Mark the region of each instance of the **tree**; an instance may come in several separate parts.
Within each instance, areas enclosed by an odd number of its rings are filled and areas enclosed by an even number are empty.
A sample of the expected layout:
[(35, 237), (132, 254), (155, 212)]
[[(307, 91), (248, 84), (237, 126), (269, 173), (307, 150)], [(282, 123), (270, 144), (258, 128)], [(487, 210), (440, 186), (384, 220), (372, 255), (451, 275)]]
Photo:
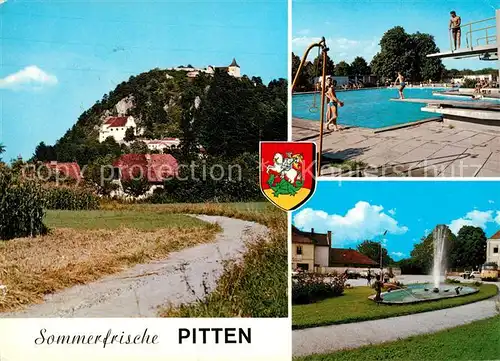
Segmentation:
[[(314, 74), (311, 74), (313, 78), (316, 77), (322, 76), (323, 66), (323, 56), (321, 53), (314, 59), (313, 66), (313, 70)], [(327, 54), (326, 61), (326, 75), (333, 75), (335, 70), (335, 66), (333, 61)]]
[(96, 158), (92, 163), (86, 165), (83, 169), (84, 180), (92, 186), (96, 188), (98, 193), (105, 196), (109, 196), (111, 192), (117, 189), (118, 185), (113, 182), (114, 174), (114, 169), (112, 164), (115, 158), (111, 155)]
[(146, 143), (142, 141), (136, 141), (130, 144), (130, 152), (136, 154), (146, 154), (150, 151), (149, 150)]
[[(3, 143), (0, 143), (0, 156), (5, 152), (5, 145), (4, 147)], [(2, 161), (2, 158), (0, 157), (0, 161)]]
[(444, 67), (440, 59), (426, 58), (429, 53), (439, 52), (439, 49), (435, 43), (433, 36), (422, 33), (410, 34), (406, 33), (403, 27), (397, 26), (385, 32), (380, 42), (381, 50), (374, 57), (371, 63), (372, 72), (380, 77), (392, 79), (396, 77), (397, 72), (401, 72), (410, 81), (420, 81), (432, 79), (436, 80), (440, 80), (443, 75)]
[(130, 127), (126, 129), (125, 133), (124, 140), (128, 142), (135, 140), (136, 136), (135, 137), (135, 132), (133, 127)]
[[(357, 250), (374, 261), (380, 264), (380, 243), (374, 241), (366, 240), (357, 246)], [(389, 256), (386, 248), (382, 246), (382, 262), (385, 267), (390, 264), (394, 264), (394, 260)]]
[(135, 197), (139, 197), (143, 195), (150, 189), (150, 185), (145, 177), (141, 177), (139, 178), (122, 181), (122, 185), (125, 192), (126, 193), (130, 195)]
[(53, 161), (57, 159), (56, 153), (53, 146), (47, 146), (43, 141), (39, 143), (35, 149), (34, 156), (33, 154), (33, 159), (42, 162)]
[(463, 226), (459, 231), (456, 238), (456, 245), (452, 252), (452, 261), (455, 267), (476, 268), (483, 264), (486, 260), (486, 256), (487, 238), (482, 228), (471, 226)]
[(368, 64), (364, 58), (357, 56), (351, 64), (350, 66), (352, 75), (360, 76), (367, 75), (371, 75), (371, 70)]
[(348, 63), (344, 61), (341, 61), (335, 66), (334, 73), (337, 76), (347, 76), (351, 75), (351, 67)]

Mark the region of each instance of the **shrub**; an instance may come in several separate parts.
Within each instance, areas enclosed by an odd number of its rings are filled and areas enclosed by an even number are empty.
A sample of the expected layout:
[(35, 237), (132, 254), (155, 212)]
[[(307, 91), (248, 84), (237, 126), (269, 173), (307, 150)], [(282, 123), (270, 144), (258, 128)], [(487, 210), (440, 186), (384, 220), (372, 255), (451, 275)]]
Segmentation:
[(462, 85), (463, 88), (475, 88), (477, 84), (477, 80), (466, 78), (468, 79), (465, 79)]
[(194, 161), (190, 167), (181, 167), (179, 176), (165, 181), (163, 189), (158, 189), (148, 201), (155, 203), (179, 203), (222, 202), (244, 202), (261, 200), (263, 196), (260, 190), (259, 181), (258, 155), (246, 153), (230, 161), (219, 158), (211, 157)]
[(125, 193), (134, 197), (139, 197), (145, 194), (150, 188), (151, 187), (149, 183), (146, 178), (141, 177), (135, 179), (133, 178), (129, 180), (126, 180), (122, 181), (122, 185)]
[(301, 272), (296, 276), (294, 278), (292, 284), (292, 304), (306, 304), (313, 303), (326, 298), (339, 296), (343, 294), (347, 277), (345, 274), (339, 275), (341, 276), (325, 274), (325, 275), (315, 273)]
[(9, 168), (0, 168), (0, 239), (5, 240), (20, 237), (34, 236), (45, 233), (47, 230), (43, 223), (44, 211), (44, 201), (42, 188), (39, 183), (33, 180), (23, 180), (19, 177), (13, 174)]
[(60, 210), (94, 210), (99, 208), (99, 198), (89, 190), (81, 188), (55, 187), (45, 188), (45, 205), (47, 209)]

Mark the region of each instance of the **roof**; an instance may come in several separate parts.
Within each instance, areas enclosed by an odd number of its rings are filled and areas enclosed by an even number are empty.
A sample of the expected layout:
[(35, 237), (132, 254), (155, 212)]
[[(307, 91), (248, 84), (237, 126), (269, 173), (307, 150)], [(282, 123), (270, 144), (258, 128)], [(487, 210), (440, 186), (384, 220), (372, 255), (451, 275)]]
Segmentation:
[(230, 63), (229, 67), (234, 67), (232, 66), (237, 67), (239, 68), (240, 67), (237, 63), (234, 57), (233, 60), (231, 64)]
[(498, 231), (493, 235), (488, 239), (500, 239), (500, 230)]
[(366, 265), (369, 266), (374, 265), (378, 265), (378, 263), (374, 261), (365, 255), (355, 250), (351, 249), (331, 248), (329, 258), (329, 265), (338, 264)]
[(124, 180), (146, 176), (150, 183), (161, 183), (167, 178), (176, 176), (178, 173), (178, 164), (176, 159), (170, 154), (125, 154), (113, 163), (114, 167), (120, 168), (121, 172), (121, 179)]
[(128, 118), (129, 117), (111, 117), (106, 120), (105, 124), (109, 126), (110, 127), (123, 127), (126, 125)]
[(45, 163), (45, 164), (48, 168), (57, 170), (60, 173), (66, 175), (66, 176), (76, 180), (80, 180), (82, 179), (81, 170), (79, 166), (76, 162), (71, 162), (67, 163), (63, 162), (47, 162), (49, 163)]
[(300, 230), (294, 226), (292, 226), (292, 243), (305, 244), (313, 244), (319, 246), (329, 246), (332, 244), (328, 240), (328, 234), (322, 234), (311, 232), (305, 232)]

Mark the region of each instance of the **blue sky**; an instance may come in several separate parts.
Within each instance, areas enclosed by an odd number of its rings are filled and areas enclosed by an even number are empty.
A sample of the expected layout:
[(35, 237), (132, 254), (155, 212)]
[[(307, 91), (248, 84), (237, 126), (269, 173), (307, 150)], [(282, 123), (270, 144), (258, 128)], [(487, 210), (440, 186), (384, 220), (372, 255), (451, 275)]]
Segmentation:
[[(472, 181), (345, 181), (323, 181), (317, 183), (317, 189), (313, 197), (298, 210), (293, 213), (293, 224), (304, 231), (314, 228), (316, 232), (325, 233), (330, 229), (333, 233), (333, 246), (343, 248), (354, 247), (365, 239), (383, 241), (390, 255), (397, 260), (408, 257), (414, 246), (438, 224), (447, 224), (455, 234), (464, 225), (471, 225), (483, 228), (488, 238), (500, 229), (500, 195), (498, 182)], [(385, 229), (389, 231), (384, 238)]]
[(120, 83), (131, 76), (155, 67), (165, 68), (189, 64), (202, 67), (209, 65), (227, 66), (235, 56), (243, 73), (252, 76), (260, 76), (266, 82), (279, 77), (287, 78), (287, 0), (255, 1), (228, 0), (224, 1), (120, 1), (116, 0), (98, 1), (60, 1), (0, 0), (0, 126), (0, 141), (6, 145), (7, 151), (3, 158), (8, 161), (20, 154), (25, 158), (31, 156), (36, 145), (42, 140), (51, 145), (74, 124), (81, 113)]
[[(495, 8), (500, 8), (500, 0), (457, 0), (453, 1), (433, 0), (304, 0), (292, 0), (292, 25), (293, 51), (301, 57), (307, 46), (314, 40), (324, 36), (330, 49), (329, 55), (337, 62), (343, 60), (350, 62), (357, 56), (363, 56), (368, 62), (379, 50), (379, 41), (386, 31), (395, 26), (403, 26), (407, 32), (414, 33), (418, 31), (434, 35), (437, 44), (441, 50), (447, 50), (451, 47), (448, 32), (449, 12), (454, 9), (462, 19), (463, 24), (488, 18), (495, 17)], [(497, 67), (498, 62), (488, 62), (472, 59), (453, 60), (442, 61), (449, 68), (465, 68), (478, 69), (486, 67)], [(461, 39), (465, 45), (465, 31)], [(318, 53), (313, 51), (315, 57)]]

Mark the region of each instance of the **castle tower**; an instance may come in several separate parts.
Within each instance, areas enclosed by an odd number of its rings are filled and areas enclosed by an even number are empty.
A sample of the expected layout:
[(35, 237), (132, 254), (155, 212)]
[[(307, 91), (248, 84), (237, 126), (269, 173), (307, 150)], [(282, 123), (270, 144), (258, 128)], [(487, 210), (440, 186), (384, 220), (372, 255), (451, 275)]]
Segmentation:
[(233, 76), (238, 78), (241, 77), (240, 67), (237, 63), (234, 57), (232, 62), (228, 67), (228, 73)]

